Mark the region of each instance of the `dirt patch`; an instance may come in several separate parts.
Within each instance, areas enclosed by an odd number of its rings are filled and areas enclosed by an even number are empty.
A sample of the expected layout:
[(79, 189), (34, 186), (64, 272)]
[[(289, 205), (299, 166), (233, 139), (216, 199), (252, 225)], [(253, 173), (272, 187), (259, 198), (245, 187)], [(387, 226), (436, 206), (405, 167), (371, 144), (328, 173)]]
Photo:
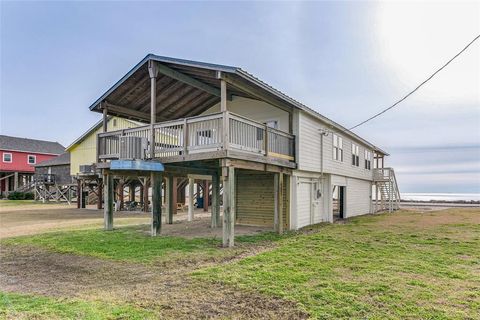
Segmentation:
[(295, 303), (255, 293), (249, 293), (217, 284), (199, 281), (187, 276), (193, 270), (193, 266), (162, 267), (128, 263), (121, 263), (67, 254), (52, 253), (37, 248), (13, 246), (4, 246), (0, 252), (0, 290), (44, 295), (54, 297), (79, 298), (87, 300), (101, 300), (111, 302), (128, 303), (158, 310), (164, 318), (224, 318), (249, 319), (253, 318), (272, 319), (307, 319), (307, 315), (299, 311)]
[[(83, 226), (101, 227), (103, 224), (103, 210), (78, 209), (74, 206), (50, 204), (35, 204), (33, 205), (26, 205), (10, 207), (3, 207), (0, 211), (0, 239), (15, 236), (39, 234), (44, 232), (71, 228), (80, 228)], [(129, 224), (140, 224), (150, 222), (150, 215), (142, 213), (119, 212), (115, 214), (115, 222), (122, 225)]]

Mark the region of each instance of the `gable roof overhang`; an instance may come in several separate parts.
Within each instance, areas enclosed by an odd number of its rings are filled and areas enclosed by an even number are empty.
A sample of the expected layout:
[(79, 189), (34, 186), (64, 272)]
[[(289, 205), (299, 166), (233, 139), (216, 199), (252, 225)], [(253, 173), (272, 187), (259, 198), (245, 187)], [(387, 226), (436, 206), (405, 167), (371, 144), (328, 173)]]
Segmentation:
[(149, 54), (136, 65), (124, 76), (90, 106), (90, 111), (103, 112), (102, 106), (106, 106), (108, 114), (144, 122), (150, 122), (150, 79), (148, 69), (148, 61), (155, 61), (159, 66), (160, 71), (157, 80), (157, 121), (165, 121), (199, 115), (214, 105), (220, 102), (220, 79), (224, 79), (228, 84), (228, 97), (232, 95), (261, 100), (290, 112), (295, 109), (301, 110), (320, 120), (329, 126), (372, 148), (375, 152), (387, 155), (389, 154), (334, 121), (322, 115), (262, 81), (239, 67), (207, 63), (189, 60), (160, 56)]

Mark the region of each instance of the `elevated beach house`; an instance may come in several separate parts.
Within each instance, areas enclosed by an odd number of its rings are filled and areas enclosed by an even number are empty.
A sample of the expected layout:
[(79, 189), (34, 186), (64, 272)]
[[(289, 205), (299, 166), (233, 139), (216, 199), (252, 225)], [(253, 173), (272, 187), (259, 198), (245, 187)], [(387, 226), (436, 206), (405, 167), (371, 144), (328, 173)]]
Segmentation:
[[(166, 176), (166, 216), (171, 224), (174, 204), (171, 198), (174, 177), (193, 175), (212, 178), (212, 227), (223, 227), (223, 246), (233, 246), (235, 224), (270, 226), (279, 232), (288, 229), (296, 229), (312, 224), (397, 208), (399, 197), (393, 169), (384, 167), (385, 151), (274, 88), (238, 67), (213, 64), (152, 55), (148, 55), (89, 107), (93, 111), (103, 113), (105, 131), (97, 135), (97, 152), (96, 167), (102, 170), (105, 207), (105, 228), (111, 230), (113, 221), (112, 211), (113, 177), (124, 175), (150, 176), (152, 189), (152, 235), (159, 234), (161, 230), (162, 200), (162, 182)], [(135, 128), (107, 131), (107, 123), (110, 116), (129, 119), (146, 124)]]

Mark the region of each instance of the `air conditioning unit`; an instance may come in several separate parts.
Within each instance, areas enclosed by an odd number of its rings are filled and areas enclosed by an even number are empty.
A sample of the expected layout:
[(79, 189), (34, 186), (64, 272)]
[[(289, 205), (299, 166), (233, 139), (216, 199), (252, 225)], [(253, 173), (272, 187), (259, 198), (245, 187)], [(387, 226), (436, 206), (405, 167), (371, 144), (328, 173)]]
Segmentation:
[(89, 173), (93, 173), (94, 171), (93, 166), (91, 165), (80, 165), (80, 173), (86, 174)]
[(142, 137), (128, 136), (120, 136), (120, 159), (127, 159), (132, 160), (141, 159), (145, 159), (145, 152), (147, 148), (147, 139)]

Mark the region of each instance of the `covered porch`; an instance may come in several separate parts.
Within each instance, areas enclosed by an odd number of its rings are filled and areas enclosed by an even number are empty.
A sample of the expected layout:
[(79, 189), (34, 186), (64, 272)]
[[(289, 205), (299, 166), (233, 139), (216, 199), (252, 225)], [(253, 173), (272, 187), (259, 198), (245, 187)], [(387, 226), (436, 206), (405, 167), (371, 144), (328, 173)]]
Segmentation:
[[(235, 224), (259, 225), (281, 232), (289, 227), (289, 204), (288, 177), (296, 166), (293, 127), (294, 107), (289, 98), (238, 68), (148, 55), (89, 108), (93, 111), (102, 112), (104, 120), (104, 132), (97, 135), (97, 168), (102, 169), (104, 194), (105, 230), (113, 230), (113, 176), (132, 175), (149, 178), (151, 189), (151, 211), (152, 215), (151, 234), (155, 236), (161, 233), (163, 215), (167, 224), (172, 224), (176, 204), (172, 198), (175, 178), (201, 175), (211, 180), (211, 228), (222, 228), (223, 246), (234, 246)], [(107, 132), (107, 120), (110, 115), (128, 118), (147, 123), (143, 126), (111, 132)], [(111, 165), (124, 160), (139, 160), (146, 166), (159, 164), (163, 166), (163, 170), (136, 169), (122, 170)], [(165, 189), (165, 210), (162, 210), (162, 185)], [(193, 210), (189, 211), (187, 222), (193, 220)], [(244, 191), (256, 188), (258, 192), (249, 193)], [(190, 209), (194, 203), (188, 203)]]

